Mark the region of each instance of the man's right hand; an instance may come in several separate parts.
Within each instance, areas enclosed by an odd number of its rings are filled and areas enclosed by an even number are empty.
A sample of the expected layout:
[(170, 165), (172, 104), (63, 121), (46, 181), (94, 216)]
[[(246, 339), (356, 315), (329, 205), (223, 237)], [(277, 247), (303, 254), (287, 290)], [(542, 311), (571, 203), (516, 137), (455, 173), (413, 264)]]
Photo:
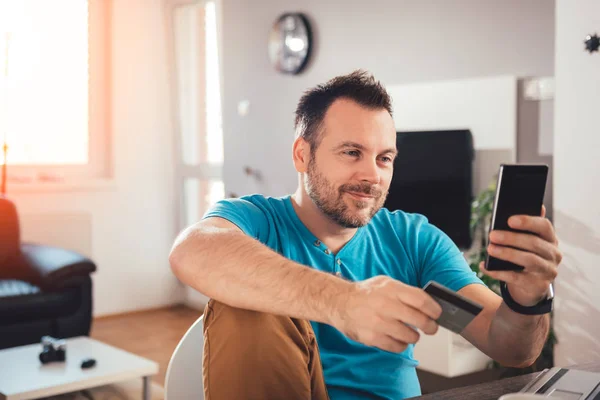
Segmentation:
[(353, 340), (391, 352), (399, 353), (405, 350), (409, 344), (417, 342), (420, 337), (419, 333), (408, 325), (419, 329), (426, 334), (433, 335), (438, 331), (438, 325), (435, 321), (440, 317), (442, 310), (439, 304), (422, 289), (410, 286), (386, 276), (377, 276), (367, 280), (354, 283), (351, 290), (338, 298), (333, 311), (332, 325)]

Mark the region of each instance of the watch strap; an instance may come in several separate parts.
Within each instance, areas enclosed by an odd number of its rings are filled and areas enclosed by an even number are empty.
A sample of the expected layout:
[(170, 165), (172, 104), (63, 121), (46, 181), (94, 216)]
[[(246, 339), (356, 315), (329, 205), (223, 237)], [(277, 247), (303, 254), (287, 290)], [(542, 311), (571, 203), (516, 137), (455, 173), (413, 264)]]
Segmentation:
[(524, 306), (516, 302), (511, 296), (505, 282), (500, 282), (501, 293), (504, 301), (511, 310), (520, 314), (527, 315), (540, 315), (550, 313), (553, 309), (553, 298), (548, 298), (544, 299), (535, 305), (531, 306)]

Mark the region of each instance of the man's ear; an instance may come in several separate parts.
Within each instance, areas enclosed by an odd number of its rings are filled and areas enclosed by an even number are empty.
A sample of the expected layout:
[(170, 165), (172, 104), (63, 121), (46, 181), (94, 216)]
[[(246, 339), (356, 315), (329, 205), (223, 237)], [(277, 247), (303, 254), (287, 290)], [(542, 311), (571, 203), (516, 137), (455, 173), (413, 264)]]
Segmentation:
[(305, 173), (307, 170), (310, 157), (310, 144), (300, 136), (294, 141), (293, 148), (293, 160), (295, 168), (298, 173)]

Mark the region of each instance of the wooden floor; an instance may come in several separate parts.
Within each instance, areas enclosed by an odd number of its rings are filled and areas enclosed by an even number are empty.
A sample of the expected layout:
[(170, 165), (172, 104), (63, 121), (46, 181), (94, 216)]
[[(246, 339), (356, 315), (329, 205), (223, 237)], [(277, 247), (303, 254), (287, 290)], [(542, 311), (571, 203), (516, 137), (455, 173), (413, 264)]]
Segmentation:
[(106, 343), (157, 362), (160, 368), (159, 373), (152, 379), (164, 387), (166, 369), (172, 353), (182, 337), (195, 320), (200, 316), (203, 312), (183, 306), (175, 306), (173, 307), (98, 318), (93, 320), (91, 337)]

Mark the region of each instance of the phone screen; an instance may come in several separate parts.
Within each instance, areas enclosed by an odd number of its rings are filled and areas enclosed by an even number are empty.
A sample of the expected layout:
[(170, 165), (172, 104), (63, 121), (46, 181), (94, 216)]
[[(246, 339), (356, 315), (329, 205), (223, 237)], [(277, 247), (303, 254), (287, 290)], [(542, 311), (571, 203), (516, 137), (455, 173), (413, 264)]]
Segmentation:
[[(509, 227), (508, 220), (512, 215), (523, 215), (540, 216), (545, 192), (548, 169), (547, 165), (502, 165), (499, 172), (497, 189), (490, 230), (499, 230), (518, 231)], [(488, 259), (487, 268), (491, 270), (522, 270), (523, 268), (511, 263), (489, 257)]]

